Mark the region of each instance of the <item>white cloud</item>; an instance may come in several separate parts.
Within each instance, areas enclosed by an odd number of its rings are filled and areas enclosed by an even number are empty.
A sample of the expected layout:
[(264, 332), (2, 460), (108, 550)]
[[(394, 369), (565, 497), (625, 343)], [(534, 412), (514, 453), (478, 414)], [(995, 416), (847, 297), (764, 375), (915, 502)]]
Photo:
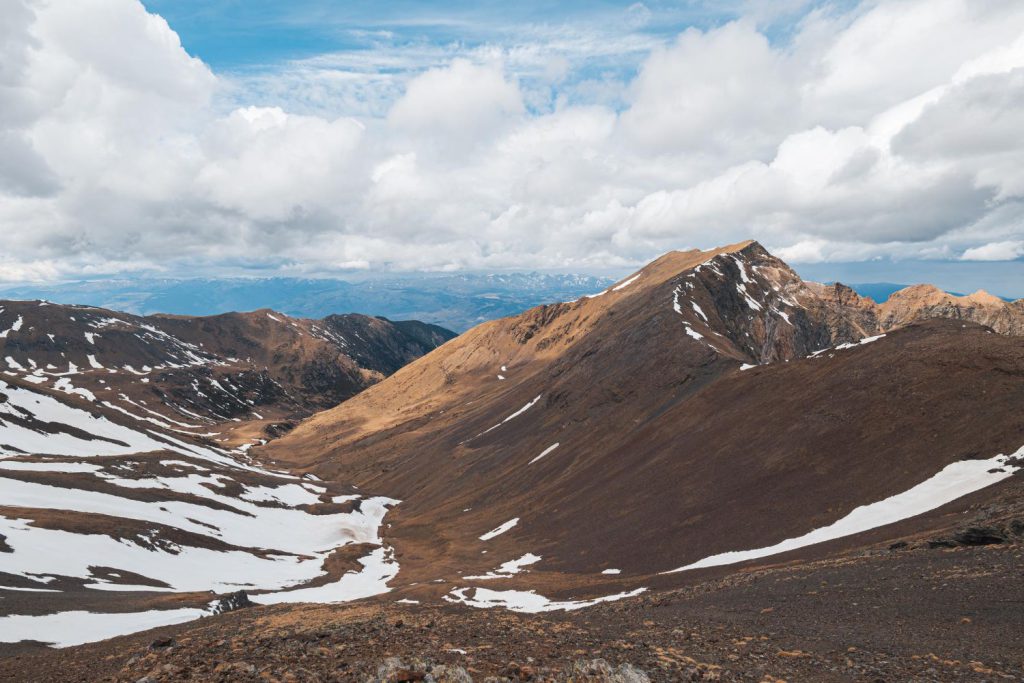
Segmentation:
[[(758, 238), (795, 262), (902, 257), (1009, 259), (1021, 256), (1024, 168), (1024, 7), (1015, 1), (871, 0), (848, 12), (811, 10), (785, 42), (773, 43), (756, 28), (767, 8), (752, 2), (750, 17), (703, 31), (691, 28), (663, 45), (642, 29), (651, 12), (639, 2), (618, 18), (619, 32), (551, 26), (485, 46), (413, 45), (320, 56), (254, 75), (218, 75), (184, 51), (175, 32), (136, 0), (12, 1), (0, 6), (0, 227), (5, 239), (0, 278), (44, 278), (174, 267), (184, 261), (213, 269), (224, 263), (311, 271), (354, 266), (428, 269), (622, 266), (670, 249)], [(627, 84), (616, 67), (642, 53), (640, 68)], [(804, 7), (795, 0), (782, 14)]]
[(962, 260), (985, 261), (1004, 261), (1013, 260), (1024, 256), (1024, 240), (1012, 241), (995, 242), (972, 248), (966, 250), (962, 256)]
[(394, 104), (388, 115), (388, 123), (398, 132), (414, 138), (414, 144), (437, 144), (449, 149), (471, 147), (490, 140), (522, 114), (524, 107), (518, 87), (507, 79), (499, 63), (479, 65), (464, 59), (456, 59), (447, 67), (429, 70), (409, 82), (404, 95)]
[(206, 161), (196, 177), (196, 184), (217, 207), (238, 212), (259, 221), (286, 221), (296, 213), (315, 211), (336, 201), (349, 192), (362, 169), (353, 165), (353, 157), (361, 142), (365, 126), (350, 117), (329, 121), (319, 118), (287, 114), (279, 108), (245, 107), (212, 124), (205, 133), (202, 145)]
[(770, 46), (767, 39), (750, 22), (734, 22), (705, 33), (694, 28), (684, 32), (672, 46), (653, 51), (630, 88), (629, 107), (622, 115), (622, 131), (630, 139), (652, 151), (715, 155), (726, 159), (757, 158), (771, 149), (785, 131), (797, 106), (794, 74), (785, 56)]

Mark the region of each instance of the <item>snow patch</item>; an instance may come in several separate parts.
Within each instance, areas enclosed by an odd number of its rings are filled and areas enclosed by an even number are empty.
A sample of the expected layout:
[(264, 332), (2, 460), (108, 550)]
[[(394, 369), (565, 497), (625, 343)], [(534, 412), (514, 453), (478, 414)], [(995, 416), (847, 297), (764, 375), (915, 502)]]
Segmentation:
[(920, 515), (1012, 476), (1019, 468), (1006, 463), (1012, 457), (1024, 457), (1024, 446), (1011, 456), (1001, 455), (986, 460), (965, 460), (952, 463), (930, 478), (908, 490), (880, 501), (859, 507), (832, 524), (770, 546), (749, 550), (720, 553), (665, 573), (672, 573), (702, 568), (726, 565), (769, 556), (853, 535)]
[(630, 285), (634, 282), (641, 277), (641, 273), (637, 273), (637, 274), (633, 276), (619, 284), (611, 288), (611, 291), (620, 291)]
[(484, 435), (523, 414), (537, 403), (541, 398), (543, 394), (538, 394), (534, 399), (512, 414), (497, 424), (491, 427), (480, 434), (478, 436)]
[(480, 540), (484, 541), (488, 541), (508, 531), (517, 525), (521, 518), (516, 517), (504, 523), (498, 527), (479, 537)]
[(23, 641), (35, 641), (47, 643), (56, 648), (63, 648), (102, 640), (154, 628), (187, 622), (207, 615), (207, 611), (191, 608), (169, 610), (154, 610), (143, 612), (106, 614), (81, 611), (70, 611), (38, 616), (14, 615), (0, 617), (0, 642), (12, 643)]
[[(585, 600), (553, 601), (533, 591), (521, 591), (515, 590), (497, 591), (484, 588), (456, 588), (444, 597), (445, 601), (481, 608), (503, 607), (512, 611), (527, 613), (537, 613), (564, 610), (569, 611), (581, 609), (601, 603), (615, 601), (639, 595), (648, 589), (642, 588), (627, 592)], [(474, 591), (473, 597), (469, 597), (469, 591)]]
[(541, 561), (541, 557), (528, 552), (520, 558), (506, 562), (501, 565), (496, 569), (484, 575), (470, 576), (462, 577), (468, 580), (487, 580), (505, 578), (522, 572), (524, 567), (534, 564)]
[(537, 456), (531, 460), (528, 464), (533, 464), (538, 461), (545, 456), (549, 454), (561, 445), (557, 442), (547, 448)]

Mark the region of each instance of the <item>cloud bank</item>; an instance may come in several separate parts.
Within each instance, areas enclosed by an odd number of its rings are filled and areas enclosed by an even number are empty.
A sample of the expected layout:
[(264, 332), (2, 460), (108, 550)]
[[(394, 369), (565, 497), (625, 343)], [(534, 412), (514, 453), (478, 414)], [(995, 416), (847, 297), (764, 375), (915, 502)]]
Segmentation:
[[(639, 3), (623, 15), (618, 42), (548, 29), (510, 42), (463, 50), (448, 46), (399, 79), (385, 64), (416, 60), (423, 46), (407, 46), (354, 70), (351, 55), (325, 55), (250, 77), (217, 73), (184, 51), (174, 30), (135, 0), (9, 1), (0, 13), (0, 280), (38, 280), (139, 271), (247, 269), (291, 274), (355, 268), (427, 269), (598, 268), (631, 265), (673, 248), (706, 247), (753, 236), (794, 262), (851, 261), (885, 256), (980, 261), (1021, 259), (1024, 252), (1024, 5), (1014, 0), (876, 0), (841, 10), (827, 5), (805, 12), (786, 39), (769, 40), (753, 16), (704, 30), (688, 29), (670, 41), (653, 44), (630, 31), (650, 18)], [(586, 68), (590, 60), (607, 63), (615, 51), (644, 51), (638, 70), (627, 77)]]

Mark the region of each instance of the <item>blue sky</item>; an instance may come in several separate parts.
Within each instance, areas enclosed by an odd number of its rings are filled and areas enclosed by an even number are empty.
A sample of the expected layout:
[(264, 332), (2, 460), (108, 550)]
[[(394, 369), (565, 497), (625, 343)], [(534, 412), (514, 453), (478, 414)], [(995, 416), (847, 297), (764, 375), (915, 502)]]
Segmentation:
[[(479, 61), (482, 55), (500, 53), (510, 75), (516, 77), (525, 91), (528, 111), (548, 113), (560, 102), (583, 105), (597, 103), (621, 110), (627, 106), (622, 92), (654, 48), (668, 45), (687, 28), (707, 31), (741, 18), (755, 23), (772, 42), (784, 44), (806, 14), (821, 4), (807, 0), (638, 2), (481, 2), (300, 0), (293, 2), (214, 0), (142, 0), (147, 9), (164, 17), (178, 34), (186, 50), (238, 85), (225, 105), (272, 104), (295, 112), (322, 115), (384, 115), (408, 79), (430, 68), (442, 68), (457, 56)], [(336, 80), (339, 73), (355, 74), (351, 92), (323, 101), (305, 96), (289, 83), (313, 71)], [(555, 89), (550, 86), (550, 58), (565, 60)], [(843, 0), (823, 4), (831, 12), (842, 12), (854, 3)], [(371, 77), (376, 79), (376, 92), (368, 96), (362, 84)], [(384, 94), (381, 75), (390, 76), (391, 89)]]
[(623, 22), (631, 23), (629, 29), (668, 40), (689, 26), (707, 28), (739, 16), (739, 3), (671, 2), (513, 2), (418, 2), (406, 0), (395, 2), (304, 0), (285, 2), (270, 0), (144, 0), (146, 8), (164, 17), (181, 37), (184, 47), (216, 69), (226, 70), (269, 66), (285, 60), (308, 58), (326, 52), (372, 49), (381, 39), (401, 43), (431, 42), (436, 43), (462, 42), (471, 45), (514, 39), (518, 28), (572, 24), (623, 28)]

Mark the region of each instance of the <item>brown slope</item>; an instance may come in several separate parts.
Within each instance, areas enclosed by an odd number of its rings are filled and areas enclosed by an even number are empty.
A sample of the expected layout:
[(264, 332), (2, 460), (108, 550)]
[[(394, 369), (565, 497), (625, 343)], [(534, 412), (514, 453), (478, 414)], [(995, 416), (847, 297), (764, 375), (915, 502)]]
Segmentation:
[[(768, 545), (834, 521), (856, 507), (908, 489), (961, 457), (1011, 452), (1024, 444), (1024, 424), (1018, 410), (1024, 397), (1024, 351), (1017, 340), (946, 320), (902, 329), (873, 344), (806, 359), (814, 351), (873, 332), (869, 307), (837, 287), (826, 297), (753, 242), (711, 252), (679, 252), (668, 255), (602, 295), (572, 303), (538, 308), (519, 316), (482, 325), (341, 406), (316, 416), (263, 454), (402, 498), (391, 532), (407, 581), (481, 571), (529, 551), (545, 557), (530, 575), (530, 586), (544, 586), (544, 570), (578, 581), (611, 566), (639, 575), (671, 569), (718, 552)], [(483, 545), (476, 537), (514, 517), (521, 518), (515, 529)], [(766, 368), (738, 373), (739, 362), (771, 362)], [(531, 461), (556, 442), (559, 447), (531, 466)], [(503, 422), (536, 398), (534, 406)]]
[(455, 336), (447, 330), (410, 321), (399, 323), (358, 315), (331, 316), (322, 321), (295, 319), (266, 310), (206, 317), (156, 316), (142, 317), (90, 307), (64, 306), (39, 302), (0, 302), (0, 356), (7, 377), (20, 378), (37, 386), (87, 390), (97, 397), (137, 414), (143, 413), (171, 424), (233, 425), (242, 420), (293, 420), (342, 401)]
[(916, 285), (896, 292), (878, 308), (879, 325), (884, 329), (890, 329), (923, 319), (939, 317), (973, 322), (990, 327), (998, 333), (1019, 336), (1024, 334), (1024, 299), (1007, 302), (982, 290), (966, 296), (955, 296), (929, 285)]
[[(522, 379), (561, 357), (579, 342), (587, 339), (593, 327), (615, 315), (637, 297), (650, 297), (653, 290), (660, 290), (663, 299), (672, 278), (699, 265), (715, 254), (741, 249), (752, 244), (748, 242), (711, 252), (671, 252), (641, 271), (638, 277), (627, 278), (600, 295), (569, 302), (536, 307), (521, 315), (481, 324), (431, 354), (428, 361), (412, 363), (356, 400), (347, 401), (343, 408), (321, 413), (305, 423), (295, 437), (291, 456), (297, 463), (344, 456), (342, 447), (327, 452), (342, 434), (346, 442), (404, 425), (406, 431), (440, 410), (451, 410), (471, 399), (479, 401), (482, 396), (505, 397), (514, 402), (515, 388), (521, 385)], [(524, 403), (533, 397), (525, 395)]]

